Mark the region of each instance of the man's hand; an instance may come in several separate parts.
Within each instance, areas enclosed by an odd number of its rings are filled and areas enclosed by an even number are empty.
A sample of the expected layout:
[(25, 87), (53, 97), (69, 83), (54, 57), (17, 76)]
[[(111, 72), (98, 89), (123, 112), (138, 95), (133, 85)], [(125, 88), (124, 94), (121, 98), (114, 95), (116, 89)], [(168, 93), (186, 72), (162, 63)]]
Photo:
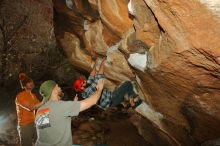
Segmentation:
[(39, 102), (41, 103), (34, 104), (36, 105), (23, 104), (23, 105), (18, 103), (19, 106), (28, 111), (33, 111), (37, 109), (45, 103)]
[(97, 83), (96, 89), (98, 90), (96, 91), (102, 91), (104, 86), (104, 83), (105, 79), (99, 79)]
[(78, 101), (78, 94), (76, 94), (73, 101)]
[(62, 99), (64, 97), (64, 93), (61, 91), (60, 90), (59, 95)]

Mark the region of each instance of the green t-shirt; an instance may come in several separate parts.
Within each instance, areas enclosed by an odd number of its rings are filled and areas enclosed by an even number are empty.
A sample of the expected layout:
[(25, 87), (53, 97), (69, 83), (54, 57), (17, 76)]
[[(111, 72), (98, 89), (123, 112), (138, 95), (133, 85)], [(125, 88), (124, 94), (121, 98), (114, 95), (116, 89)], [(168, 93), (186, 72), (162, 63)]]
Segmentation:
[(76, 116), (79, 114), (80, 110), (80, 102), (76, 101), (48, 101), (47, 103), (38, 109), (36, 116), (35, 121), (37, 132), (38, 140), (37, 138), (36, 146), (71, 146), (72, 144), (71, 122), (71, 117)]

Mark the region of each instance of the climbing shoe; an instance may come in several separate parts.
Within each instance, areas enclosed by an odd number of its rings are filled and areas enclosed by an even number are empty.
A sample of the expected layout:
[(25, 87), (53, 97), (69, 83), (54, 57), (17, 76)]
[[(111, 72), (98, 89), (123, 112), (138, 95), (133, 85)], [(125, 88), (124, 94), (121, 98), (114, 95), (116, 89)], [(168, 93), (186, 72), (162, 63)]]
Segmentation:
[(142, 102), (142, 101), (139, 97), (135, 102), (134, 100), (134, 104), (130, 107), (132, 107), (132, 109), (134, 109), (139, 106)]

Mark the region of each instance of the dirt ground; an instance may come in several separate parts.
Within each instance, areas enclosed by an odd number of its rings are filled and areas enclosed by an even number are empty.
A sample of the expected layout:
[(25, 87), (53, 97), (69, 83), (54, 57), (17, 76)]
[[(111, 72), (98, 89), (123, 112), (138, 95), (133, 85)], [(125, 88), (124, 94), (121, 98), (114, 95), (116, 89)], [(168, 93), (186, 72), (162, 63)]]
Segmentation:
[(100, 111), (99, 109), (95, 109), (93, 108), (94, 113), (90, 112), (91, 113), (83, 113), (78, 117), (74, 119), (73, 120), (73, 143), (75, 144), (89, 146), (99, 145), (116, 146), (152, 146), (148, 143), (139, 135), (137, 130), (134, 125), (130, 122), (129, 117), (130, 119), (130, 114), (124, 110), (111, 109), (106, 111)]

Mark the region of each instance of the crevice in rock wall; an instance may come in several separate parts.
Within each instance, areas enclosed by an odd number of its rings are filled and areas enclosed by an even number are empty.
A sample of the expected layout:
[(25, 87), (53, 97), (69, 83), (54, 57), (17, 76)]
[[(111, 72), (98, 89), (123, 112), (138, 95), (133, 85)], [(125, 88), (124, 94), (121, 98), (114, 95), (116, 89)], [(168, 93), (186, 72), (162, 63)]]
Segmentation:
[(154, 17), (155, 21), (157, 22), (158, 28), (159, 28), (161, 33), (165, 33), (165, 30), (164, 29), (160, 24), (157, 18), (152, 10), (147, 4), (145, 1), (144, 1), (146, 5), (151, 12)]

